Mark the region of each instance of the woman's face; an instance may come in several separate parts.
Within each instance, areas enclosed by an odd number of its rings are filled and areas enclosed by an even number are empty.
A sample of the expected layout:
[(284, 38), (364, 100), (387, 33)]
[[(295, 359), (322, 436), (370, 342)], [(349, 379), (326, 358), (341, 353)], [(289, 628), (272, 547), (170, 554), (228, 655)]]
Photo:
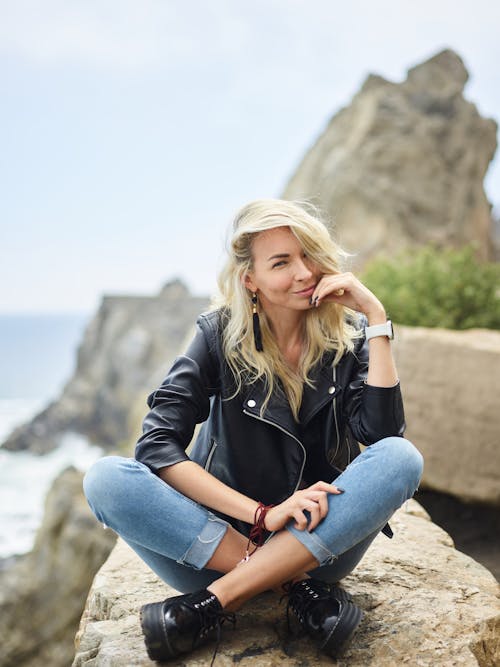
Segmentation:
[(318, 266), (307, 257), (298, 240), (291, 231), (289, 227), (279, 227), (258, 233), (253, 241), (252, 251), (253, 257), (253, 269), (246, 275), (245, 286), (253, 292), (257, 292), (261, 306), (268, 310), (278, 307), (296, 310), (306, 310), (310, 308), (310, 299), (315, 287), (322, 275)]

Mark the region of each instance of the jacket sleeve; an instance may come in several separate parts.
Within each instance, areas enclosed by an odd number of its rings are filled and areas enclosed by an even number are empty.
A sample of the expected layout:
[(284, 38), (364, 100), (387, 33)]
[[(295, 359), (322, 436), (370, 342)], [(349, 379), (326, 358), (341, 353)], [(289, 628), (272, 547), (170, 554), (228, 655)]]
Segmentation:
[(162, 385), (147, 397), (147, 404), (150, 409), (143, 422), (143, 432), (136, 445), (135, 458), (146, 465), (154, 472), (164, 467), (189, 459), (185, 451), (193, 436), (195, 425), (206, 420), (210, 410), (210, 397), (217, 392), (216, 368), (206, 336), (198, 321), (196, 333), (185, 354), (176, 358)]
[[(354, 363), (348, 385), (346, 389), (345, 404), (346, 417), (354, 437), (364, 445), (369, 445), (383, 438), (391, 436), (403, 436), (405, 429), (405, 418), (400, 383), (390, 387), (379, 387), (366, 384), (368, 372), (368, 343), (364, 337), (358, 340), (354, 353)], [(367, 321), (362, 321), (363, 327)]]

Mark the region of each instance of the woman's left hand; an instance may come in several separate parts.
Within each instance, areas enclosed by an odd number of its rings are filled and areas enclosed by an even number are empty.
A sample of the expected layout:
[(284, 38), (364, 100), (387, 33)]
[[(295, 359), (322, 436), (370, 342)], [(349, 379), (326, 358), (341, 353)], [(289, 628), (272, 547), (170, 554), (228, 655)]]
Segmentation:
[(317, 307), (324, 301), (331, 301), (335, 302), (366, 315), (369, 321), (379, 318), (381, 322), (386, 320), (386, 316), (384, 306), (372, 292), (355, 276), (350, 272), (335, 274), (326, 274), (322, 276), (315, 289), (311, 297), (311, 305)]

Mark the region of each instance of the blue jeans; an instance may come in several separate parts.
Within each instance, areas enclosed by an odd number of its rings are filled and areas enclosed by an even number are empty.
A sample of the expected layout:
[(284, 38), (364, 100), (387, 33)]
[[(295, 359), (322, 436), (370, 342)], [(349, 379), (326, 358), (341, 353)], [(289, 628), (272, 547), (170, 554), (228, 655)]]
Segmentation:
[[(118, 533), (161, 579), (180, 592), (190, 592), (204, 588), (223, 574), (205, 567), (219, 545), (229, 524), (215, 515), (208, 509), (185, 496), (162, 480), (145, 465), (131, 458), (108, 456), (97, 461), (87, 472), (84, 479), (84, 491), (90, 506), (98, 520)], [(292, 519), (286, 527), (317, 559), (319, 567), (307, 573), (329, 582), (337, 582), (355, 568), (373, 540), (391, 516), (418, 488), (424, 461), (417, 449), (407, 439), (390, 437), (379, 441), (363, 451), (334, 482), (345, 491), (341, 495), (328, 494), (329, 513), (312, 532), (297, 530)]]

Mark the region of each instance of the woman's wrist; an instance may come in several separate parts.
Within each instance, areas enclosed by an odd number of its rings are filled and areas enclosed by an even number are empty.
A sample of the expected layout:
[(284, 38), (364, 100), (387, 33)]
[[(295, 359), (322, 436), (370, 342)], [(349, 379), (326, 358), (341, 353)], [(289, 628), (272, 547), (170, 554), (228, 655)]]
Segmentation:
[(260, 505), (260, 503), (255, 501), (256, 502), (253, 501), (250, 508), (250, 512), (245, 520), (247, 524), (253, 525), (254, 523), (256, 514)]
[(386, 323), (387, 319), (387, 315), (384, 307), (380, 303), (380, 307), (371, 310), (365, 314), (367, 318), (369, 326)]
[(265, 522), (267, 513), (275, 506), (273, 504), (267, 505), (261, 502), (258, 502), (252, 520), (253, 526), (252, 530), (258, 527), (260, 531), (268, 530)]
[(248, 561), (251, 555), (260, 547), (265, 543), (265, 533), (268, 532), (265, 523), (266, 514), (274, 505), (266, 505), (261, 502), (259, 502), (254, 514), (252, 527), (250, 531), (244, 561)]

